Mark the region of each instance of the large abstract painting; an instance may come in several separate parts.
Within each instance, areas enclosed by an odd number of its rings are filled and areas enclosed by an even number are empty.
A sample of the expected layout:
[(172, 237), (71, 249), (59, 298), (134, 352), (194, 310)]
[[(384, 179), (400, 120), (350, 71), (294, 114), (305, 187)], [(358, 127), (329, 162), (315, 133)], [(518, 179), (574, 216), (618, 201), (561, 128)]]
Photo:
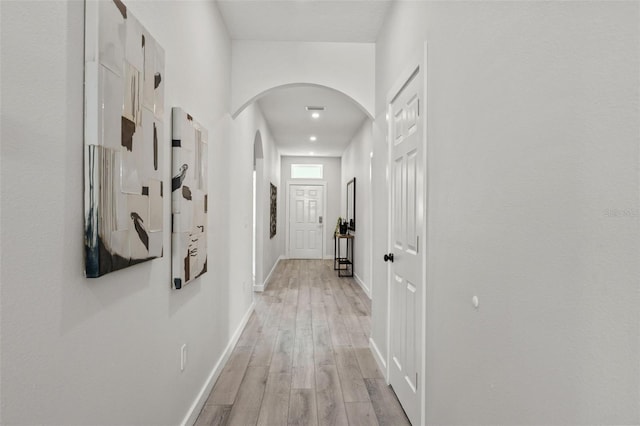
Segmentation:
[(163, 166), (162, 155), (164, 100), (164, 51), (120, 0), (96, 1), (90, 0), (86, 2), (85, 28), (85, 229), (85, 272), (87, 277), (98, 277), (163, 255)]
[(172, 267), (173, 285), (177, 289), (203, 274), (207, 271), (207, 220), (208, 198), (207, 184), (208, 174), (208, 157), (207, 130), (195, 121), (192, 116), (186, 113), (180, 108), (172, 108), (172, 182), (171, 186), (172, 196)]
[(271, 239), (276, 235), (277, 231), (277, 187), (272, 183), (270, 183), (270, 237)]

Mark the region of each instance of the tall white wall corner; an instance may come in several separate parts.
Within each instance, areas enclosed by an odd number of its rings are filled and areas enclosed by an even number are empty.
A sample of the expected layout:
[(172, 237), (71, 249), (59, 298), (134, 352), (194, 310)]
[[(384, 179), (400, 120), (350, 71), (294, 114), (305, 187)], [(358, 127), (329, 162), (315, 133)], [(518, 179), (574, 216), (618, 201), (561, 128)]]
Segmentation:
[(284, 259), (285, 258), (282, 254), (276, 261), (268, 275), (265, 279), (263, 283), (258, 284), (254, 284), (253, 289), (256, 292), (262, 292), (266, 289), (268, 285), (272, 275), (280, 261)]
[(352, 98), (370, 117), (374, 117), (375, 101), (375, 44), (371, 43), (279, 42), (242, 41), (232, 41), (232, 86), (231, 113), (235, 116), (248, 104), (267, 91), (277, 87), (308, 84), (322, 86), (337, 90)]
[(384, 356), (383, 356), (373, 338), (371, 336), (369, 340), (370, 346), (370, 350), (371, 350), (380, 370), (383, 374), (386, 380), (388, 380), (387, 367), (387, 363)]
[(201, 410), (221, 373), (242, 333), (255, 307), (255, 301), (249, 307), (231, 338), (223, 353), (214, 367), (187, 413), (181, 423), (181, 426), (187, 426), (194, 425)]
[(371, 299), (371, 293), (370, 289), (358, 275), (354, 273), (354, 278), (357, 283), (358, 283), (369, 299)]

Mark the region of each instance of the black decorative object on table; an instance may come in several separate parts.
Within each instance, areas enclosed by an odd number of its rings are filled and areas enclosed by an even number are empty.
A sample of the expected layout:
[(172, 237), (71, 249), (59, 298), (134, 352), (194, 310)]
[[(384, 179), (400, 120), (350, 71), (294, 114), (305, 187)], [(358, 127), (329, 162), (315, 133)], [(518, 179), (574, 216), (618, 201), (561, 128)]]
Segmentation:
[(348, 226), (347, 222), (345, 219), (340, 225), (339, 230), (341, 235), (347, 234), (348, 228), (347, 230)]

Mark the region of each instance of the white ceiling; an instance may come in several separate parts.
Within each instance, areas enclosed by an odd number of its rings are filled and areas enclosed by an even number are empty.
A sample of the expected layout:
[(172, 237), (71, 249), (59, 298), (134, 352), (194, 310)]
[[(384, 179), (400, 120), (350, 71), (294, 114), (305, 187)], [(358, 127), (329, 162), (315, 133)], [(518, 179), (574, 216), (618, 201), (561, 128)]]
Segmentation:
[(388, 8), (392, 0), (218, 0), (218, 5), (232, 40), (289, 41), (316, 42), (375, 42)]
[[(333, 42), (374, 43), (392, 0), (216, 0), (231, 38), (238, 40), (316, 42)], [(339, 92), (317, 87), (280, 88), (265, 95), (258, 103), (272, 132), (280, 153), (286, 155), (340, 156), (367, 116), (352, 100)], [(328, 107), (318, 120), (313, 120), (310, 113), (305, 110), (306, 105), (318, 105)], [(309, 138), (313, 134), (319, 139), (310, 143)]]
[[(260, 107), (276, 142), (281, 155), (309, 156), (341, 156), (347, 146), (366, 118), (366, 114), (347, 96), (339, 92), (324, 88), (305, 86), (299, 87), (280, 88), (268, 93), (258, 101)], [(325, 106), (327, 110), (320, 112), (319, 119), (313, 119), (310, 112), (306, 111), (305, 106)], [(312, 143), (309, 139), (311, 135), (315, 135), (318, 140)]]

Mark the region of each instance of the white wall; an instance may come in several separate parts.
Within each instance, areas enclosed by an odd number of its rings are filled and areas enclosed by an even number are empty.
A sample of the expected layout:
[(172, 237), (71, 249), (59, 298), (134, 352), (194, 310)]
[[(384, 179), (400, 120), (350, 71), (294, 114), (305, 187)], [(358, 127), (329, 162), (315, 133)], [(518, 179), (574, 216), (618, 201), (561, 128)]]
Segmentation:
[[(256, 133), (260, 132), (263, 150), (263, 158), (256, 166), (257, 204), (257, 219), (256, 230), (258, 234), (256, 256), (256, 285), (261, 287), (280, 256), (284, 254), (285, 229), (284, 224), (284, 211), (285, 205), (280, 182), (280, 156), (269, 128), (257, 103), (252, 103), (237, 116), (233, 124), (233, 145), (238, 148), (232, 151), (230, 178), (229, 183), (231, 195), (230, 212), (230, 227), (232, 231), (231, 246), (237, 248), (233, 251), (230, 273), (243, 275), (240, 281), (251, 283), (252, 213), (252, 189), (253, 145)], [(270, 182), (278, 187), (278, 206), (277, 234), (270, 239)]]
[[(229, 177), (227, 183), (229, 190), (229, 217), (227, 225), (232, 236), (229, 241), (229, 267), (230, 281), (242, 286), (243, 290), (253, 286), (252, 271), (252, 257), (246, 254), (251, 253), (253, 233), (252, 225), (253, 205), (252, 193), (253, 183), (252, 175), (253, 165), (253, 144), (255, 136), (255, 114), (253, 108), (248, 108), (243, 115), (236, 118), (232, 124), (230, 144), (235, 147), (230, 151), (229, 166)], [(247, 295), (251, 298), (251, 290)]]
[[(427, 301), (426, 403), (428, 424), (640, 424), (640, 324), (638, 194), (640, 34), (639, 2), (398, 2), (394, 4), (376, 48), (376, 135), (386, 135), (385, 96), (413, 53), (428, 40), (427, 103), (429, 174), (429, 205)], [(386, 338), (381, 297), (384, 280), (375, 280), (373, 339), (382, 345)], [(385, 156), (386, 147), (376, 137), (374, 160)], [(470, 298), (479, 296), (480, 308), (474, 311)], [(384, 174), (384, 164), (375, 161), (377, 175)], [(615, 213), (629, 208), (630, 214)]]
[[(383, 255), (389, 252), (388, 242), (389, 198), (387, 176), (388, 146), (386, 140), (385, 113), (383, 112), (377, 116), (372, 128), (373, 156), (371, 160), (372, 173), (371, 178), (371, 201), (372, 205), (371, 218), (372, 229), (376, 230), (371, 235), (371, 269), (372, 273), (370, 282), (372, 318), (370, 341), (373, 345), (374, 354), (379, 362), (386, 363), (386, 356), (388, 349), (387, 340), (388, 292), (388, 264), (383, 261)], [(383, 371), (386, 370), (385, 365), (381, 365)]]
[[(263, 266), (263, 274), (262, 281), (266, 286), (269, 275), (275, 266), (279, 257), (284, 255), (285, 251), (285, 240), (286, 232), (285, 215), (286, 203), (284, 185), (284, 181), (281, 177), (281, 157), (278, 151), (274, 140), (261, 112), (259, 113), (259, 128), (264, 130), (263, 137), (264, 159), (263, 197), (261, 207), (263, 211), (263, 254), (262, 258)], [(270, 183), (273, 183), (277, 188), (277, 234), (272, 238), (270, 238)]]
[(375, 59), (375, 45), (371, 43), (324, 43), (244, 41), (234, 40), (232, 44), (232, 95), (231, 110), (234, 114), (256, 97), (267, 90), (284, 85), (305, 83), (321, 85), (337, 90), (353, 98), (369, 115), (373, 117), (374, 105), (375, 81), (374, 69)]
[[(247, 311), (250, 299), (230, 271), (230, 235), (229, 186), (230, 160), (238, 157), (236, 144), (229, 144), (230, 42), (214, 2), (127, 2), (129, 9), (166, 49), (166, 81), (163, 155), (165, 170), (169, 170), (170, 106), (181, 106), (209, 129), (210, 154), (209, 273), (178, 291), (170, 289), (170, 221), (165, 222), (165, 257), (94, 279), (83, 278), (83, 1), (1, 1), (2, 104), (1, 165), (2, 198), (1, 235), (2, 248), (1, 269), (1, 424), (178, 424), (182, 422)], [(179, 369), (180, 344), (188, 343), (188, 365), (182, 374)], [(170, 197), (165, 197), (165, 219), (170, 217)]]
[[(322, 164), (324, 172), (324, 179), (315, 181), (313, 180), (304, 180), (304, 182), (326, 182), (327, 186), (327, 192), (326, 197), (327, 201), (326, 212), (326, 216), (324, 219), (325, 228), (324, 245), (324, 257), (333, 259), (334, 253), (334, 243), (333, 236), (338, 216), (344, 217), (344, 213), (341, 209), (341, 158), (337, 157), (315, 157), (281, 156), (281, 164), (283, 212), (286, 207), (286, 200), (288, 196), (286, 189), (288, 182), (294, 182), (297, 180), (291, 178), (291, 164)], [(283, 219), (283, 224), (286, 220), (286, 215)]]
[[(356, 279), (365, 287), (365, 291), (371, 296), (371, 211), (371, 175), (370, 171), (371, 155), (373, 149), (372, 120), (367, 119), (359, 129), (342, 155), (341, 210), (343, 217), (346, 213), (346, 185), (351, 179), (356, 178), (356, 230), (350, 232), (355, 235), (354, 246), (354, 274)], [(379, 231), (386, 235), (386, 227)], [(385, 253), (380, 252), (380, 258)]]

